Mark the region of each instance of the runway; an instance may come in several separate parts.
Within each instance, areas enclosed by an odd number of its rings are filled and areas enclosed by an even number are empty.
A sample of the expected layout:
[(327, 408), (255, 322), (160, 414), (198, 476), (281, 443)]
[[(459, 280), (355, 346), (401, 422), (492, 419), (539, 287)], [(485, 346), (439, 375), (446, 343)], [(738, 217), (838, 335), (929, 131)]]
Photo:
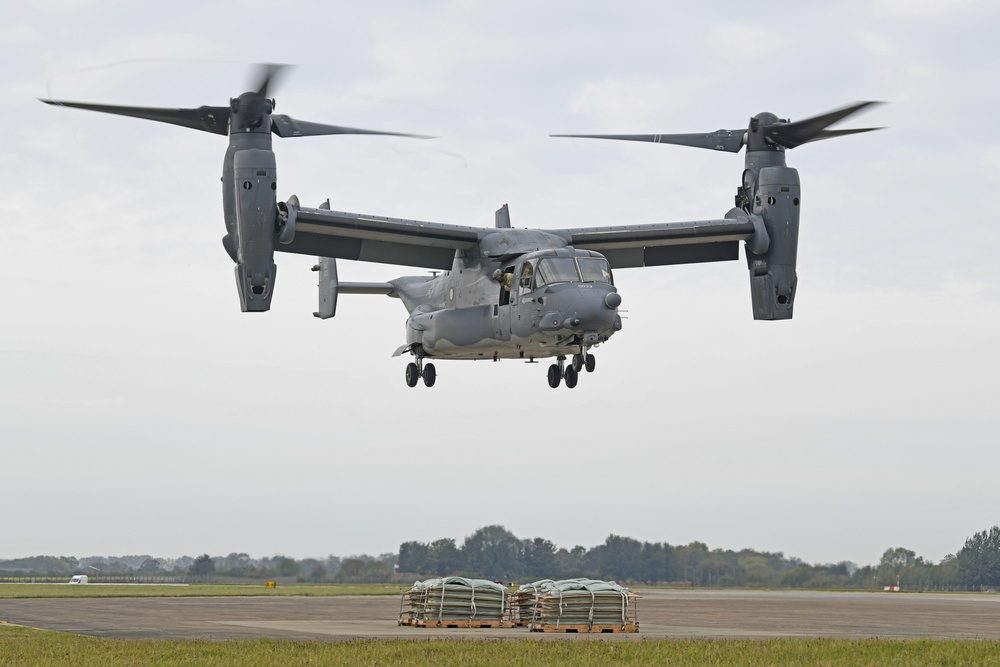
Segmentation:
[(1000, 595), (901, 593), (716, 590), (641, 590), (638, 605), (639, 634), (601, 634), (531, 633), (525, 628), (501, 629), (426, 629), (397, 626), (400, 598), (392, 596), (311, 597), (141, 598), (47, 599), (0, 600), (0, 621), (38, 628), (92, 636), (132, 639), (195, 639), (226, 640), (264, 637), (310, 641), (335, 641), (358, 638), (408, 639), (481, 638), (510, 638), (632, 641), (644, 638), (768, 638), (780, 637), (1000, 639)]

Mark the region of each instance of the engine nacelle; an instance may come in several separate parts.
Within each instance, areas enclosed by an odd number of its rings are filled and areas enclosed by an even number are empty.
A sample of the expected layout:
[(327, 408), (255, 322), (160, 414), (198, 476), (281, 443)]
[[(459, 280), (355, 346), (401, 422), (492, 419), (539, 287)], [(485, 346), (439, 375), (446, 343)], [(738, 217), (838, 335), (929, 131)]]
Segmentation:
[(246, 149), (236, 151), (233, 157), (233, 185), (235, 197), (237, 240), (236, 248), (237, 264), (235, 271), (242, 310), (256, 312), (269, 310), (276, 272), (276, 267), (273, 261), (277, 213), (276, 194), (276, 166), (274, 154), (271, 150)]
[(761, 217), (764, 223), (769, 241), (766, 251), (761, 254), (755, 254), (747, 243), (746, 254), (750, 278), (754, 320), (779, 320), (792, 318), (795, 293), (797, 281), (796, 266), (800, 208), (800, 184), (797, 170), (783, 166), (762, 167), (757, 174), (753, 212)]

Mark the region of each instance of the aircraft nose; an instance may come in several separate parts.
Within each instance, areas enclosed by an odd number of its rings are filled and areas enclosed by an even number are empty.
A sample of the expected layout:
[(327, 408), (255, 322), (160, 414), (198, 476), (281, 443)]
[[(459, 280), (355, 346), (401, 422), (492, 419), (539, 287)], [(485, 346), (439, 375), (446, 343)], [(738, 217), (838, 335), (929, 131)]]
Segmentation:
[(572, 324), (568, 328), (599, 331), (603, 331), (614, 327), (617, 316), (616, 309), (622, 300), (618, 292), (609, 292), (596, 299), (592, 298), (587, 299), (585, 303), (579, 303)]

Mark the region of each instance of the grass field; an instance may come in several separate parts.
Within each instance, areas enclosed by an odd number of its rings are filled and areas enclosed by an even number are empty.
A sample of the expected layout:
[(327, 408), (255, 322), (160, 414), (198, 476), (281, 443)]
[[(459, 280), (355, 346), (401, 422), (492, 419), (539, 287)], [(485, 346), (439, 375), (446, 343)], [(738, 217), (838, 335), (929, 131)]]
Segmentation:
[(88, 584), (84, 585), (54, 584), (0, 584), (0, 599), (53, 598), (170, 597), (266, 596), (333, 596), (356, 595), (401, 595), (409, 586), (390, 584), (345, 584), (315, 585), (305, 584), (279, 585), (271, 590), (262, 584), (250, 585), (234, 584), (195, 584), (187, 586), (127, 585)]
[(80, 636), (0, 624), (0, 666), (90, 667), (202, 665), (206, 666), (339, 665), (432, 665), (436, 667), (479, 665), (501, 665), (513, 667), (532, 665), (747, 665), (890, 665), (903, 667), (913, 665), (996, 665), (1000, 659), (1000, 642), (988, 641), (779, 639), (771, 640), (650, 640), (606, 641), (582, 639), (549, 641), (517, 640), (478, 641), (462, 640), (357, 640), (334, 643), (302, 642), (263, 639), (221, 642), (199, 641), (117, 640)]

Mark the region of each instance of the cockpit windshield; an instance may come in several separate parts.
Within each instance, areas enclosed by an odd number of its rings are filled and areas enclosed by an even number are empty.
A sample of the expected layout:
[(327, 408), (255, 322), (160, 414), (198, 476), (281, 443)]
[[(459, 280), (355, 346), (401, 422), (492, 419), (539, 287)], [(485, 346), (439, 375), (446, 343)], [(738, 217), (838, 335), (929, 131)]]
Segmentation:
[(567, 282), (602, 283), (613, 284), (610, 267), (606, 259), (593, 257), (549, 257), (538, 260), (535, 278), (536, 287), (548, 284)]

